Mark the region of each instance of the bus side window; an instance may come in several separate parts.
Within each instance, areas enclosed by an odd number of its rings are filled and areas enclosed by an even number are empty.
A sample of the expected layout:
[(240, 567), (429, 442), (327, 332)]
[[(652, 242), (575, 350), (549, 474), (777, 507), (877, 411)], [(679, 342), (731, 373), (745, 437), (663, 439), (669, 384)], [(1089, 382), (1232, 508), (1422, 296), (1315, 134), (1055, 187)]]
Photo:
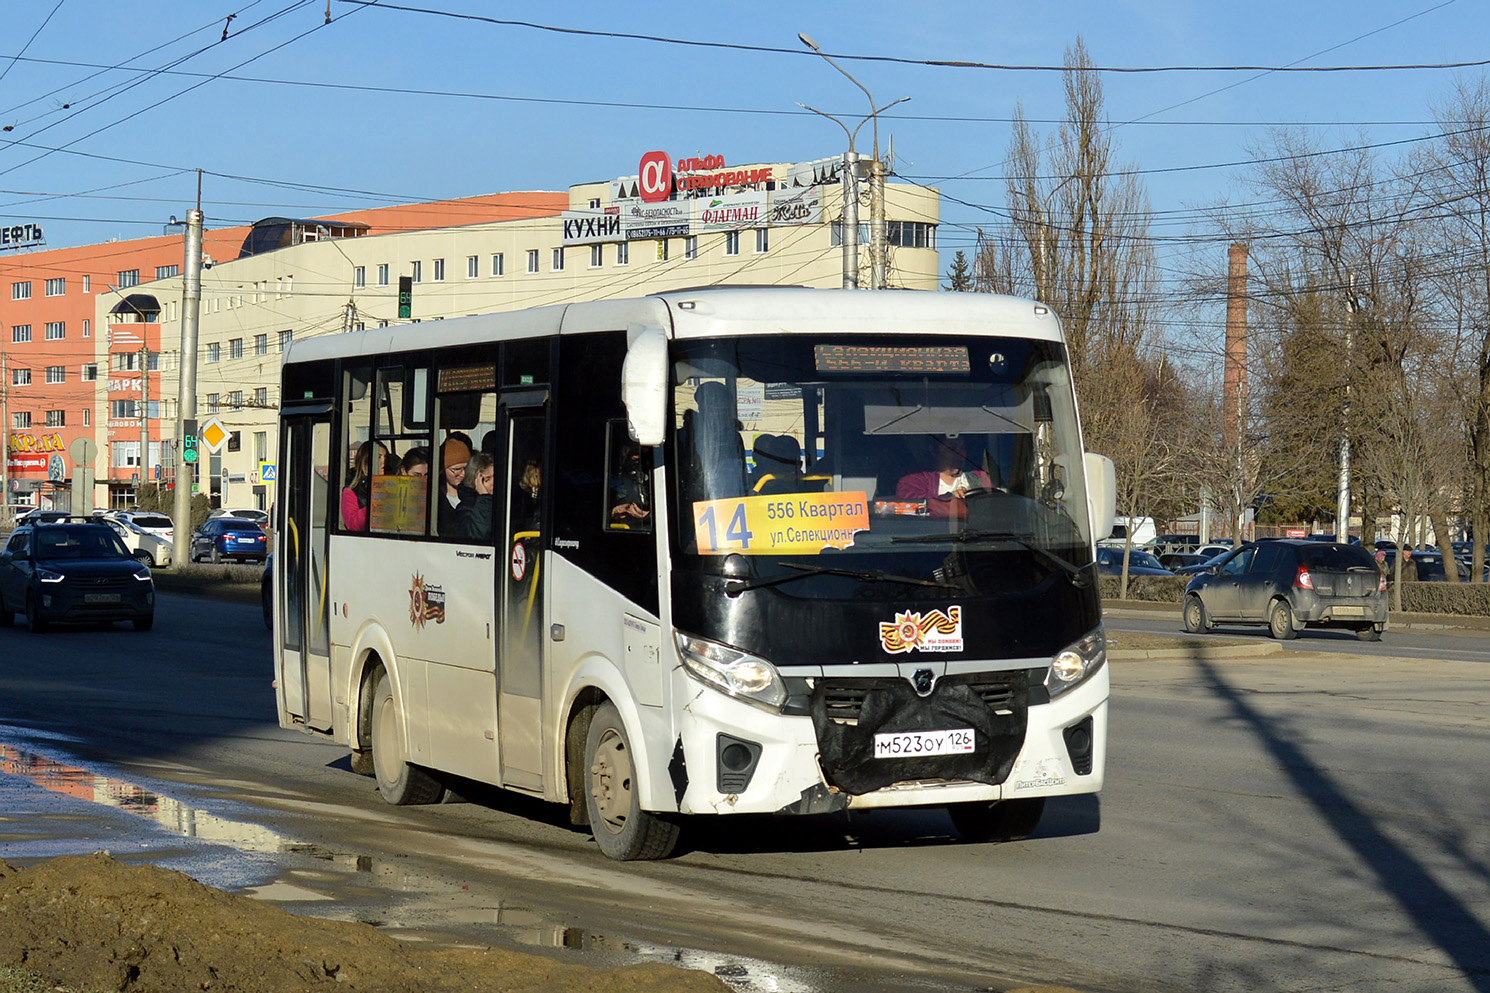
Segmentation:
[(608, 530), (652, 532), (652, 494), (651, 475), (653, 459), (652, 448), (641, 446), (630, 440), (626, 420), (612, 420), (607, 423), (607, 475), (605, 516)]
[(438, 399), (436, 437), (438, 441), (432, 474), (437, 474), (434, 498), (434, 534), (443, 540), (487, 543), (490, 535), (473, 539), (468, 523), (477, 493), (465, 474), (473, 455), (484, 452), (495, 461), (497, 438), (496, 394), (486, 392), (461, 392), (441, 395)]
[(367, 498), (357, 507), (357, 496), (364, 482), (369, 482), (358, 478), (356, 461), (360, 447), (371, 440), (372, 425), (371, 420), (372, 403), (370, 393), (372, 370), (370, 366), (349, 366), (344, 373), (343, 404), (342, 408), (343, 442), (340, 453), (340, 483), (332, 483), (343, 496), (341, 503), (340, 526), (343, 531), (367, 531)]

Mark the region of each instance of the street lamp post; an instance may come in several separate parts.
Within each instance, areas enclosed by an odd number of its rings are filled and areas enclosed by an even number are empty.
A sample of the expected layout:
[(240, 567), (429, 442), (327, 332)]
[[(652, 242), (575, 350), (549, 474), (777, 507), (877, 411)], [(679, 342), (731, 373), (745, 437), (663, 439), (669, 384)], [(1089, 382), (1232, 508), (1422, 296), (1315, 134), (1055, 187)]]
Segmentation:
[[(872, 123), (872, 157), (870, 161), (871, 261), (871, 288), (885, 289), (887, 246), (884, 210), (884, 167), (879, 157), (877, 122), (878, 114), (911, 98), (903, 97), (877, 108), (872, 96), (866, 87), (829, 57), (809, 35), (799, 32), (799, 40), (820, 56), (864, 93), (870, 104), (870, 112), (852, 132), (835, 117), (801, 104), (806, 109), (839, 123), (849, 137), (849, 149), (845, 157), (845, 206), (844, 215), (845, 287), (857, 287), (857, 249), (857, 154), (854, 148), (854, 139), (858, 129), (867, 121)], [(850, 249), (849, 232), (850, 212), (852, 216), (853, 281), (849, 281), (848, 272)], [(852, 212), (848, 197), (852, 194)]]

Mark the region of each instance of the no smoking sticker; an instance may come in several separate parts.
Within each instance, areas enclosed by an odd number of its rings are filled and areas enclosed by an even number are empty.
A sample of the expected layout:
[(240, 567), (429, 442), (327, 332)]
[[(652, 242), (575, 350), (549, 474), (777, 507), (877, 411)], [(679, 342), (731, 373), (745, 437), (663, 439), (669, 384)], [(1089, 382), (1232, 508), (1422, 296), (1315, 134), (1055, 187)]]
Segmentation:
[(514, 581), (520, 582), (524, 579), (526, 571), (526, 554), (524, 546), (519, 542), (513, 546), (510, 562), (511, 574)]

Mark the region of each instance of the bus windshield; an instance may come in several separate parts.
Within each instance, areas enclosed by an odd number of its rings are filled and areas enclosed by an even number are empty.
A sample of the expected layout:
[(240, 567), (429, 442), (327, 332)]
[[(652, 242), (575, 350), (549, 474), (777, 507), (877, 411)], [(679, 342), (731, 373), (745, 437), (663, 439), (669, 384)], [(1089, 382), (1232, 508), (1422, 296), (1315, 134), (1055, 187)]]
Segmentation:
[(735, 589), (791, 584), (791, 595), (875, 597), (938, 596), (1028, 591), (1054, 573), (1077, 577), (1092, 559), (1075, 399), (1062, 346), (1052, 341), (977, 336), (895, 338), (781, 336), (675, 341), (673, 350), (675, 549), (681, 569), (732, 577)]

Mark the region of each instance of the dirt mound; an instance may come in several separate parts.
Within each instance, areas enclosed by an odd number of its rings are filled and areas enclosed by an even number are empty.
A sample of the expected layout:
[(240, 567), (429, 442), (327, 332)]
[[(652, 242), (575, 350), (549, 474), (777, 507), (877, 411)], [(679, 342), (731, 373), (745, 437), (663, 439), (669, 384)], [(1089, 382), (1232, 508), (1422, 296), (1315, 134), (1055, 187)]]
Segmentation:
[(285, 993), (323, 988), (384, 993), (476, 993), (537, 990), (612, 993), (717, 993), (728, 988), (714, 976), (664, 965), (636, 965), (598, 971), (523, 953), (492, 950), (432, 950), (404, 946), (368, 925), (295, 916), (275, 906), (209, 888), (180, 873), (152, 866), (130, 867), (102, 854), (58, 858), (20, 871), (0, 861), (0, 966), (13, 966), (69, 986), (146, 993), (181, 993), (194, 990), (242, 993)]

